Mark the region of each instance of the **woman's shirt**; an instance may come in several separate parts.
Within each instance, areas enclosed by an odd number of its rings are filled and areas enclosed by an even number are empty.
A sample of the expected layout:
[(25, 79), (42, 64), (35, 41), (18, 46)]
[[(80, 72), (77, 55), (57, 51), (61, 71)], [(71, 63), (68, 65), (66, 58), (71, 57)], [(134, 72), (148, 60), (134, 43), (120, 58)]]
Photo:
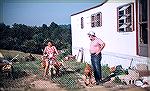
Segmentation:
[(57, 54), (57, 50), (56, 50), (55, 46), (49, 47), (50, 46), (46, 46), (44, 50), (44, 55), (46, 53), (48, 58), (55, 58), (54, 54)]

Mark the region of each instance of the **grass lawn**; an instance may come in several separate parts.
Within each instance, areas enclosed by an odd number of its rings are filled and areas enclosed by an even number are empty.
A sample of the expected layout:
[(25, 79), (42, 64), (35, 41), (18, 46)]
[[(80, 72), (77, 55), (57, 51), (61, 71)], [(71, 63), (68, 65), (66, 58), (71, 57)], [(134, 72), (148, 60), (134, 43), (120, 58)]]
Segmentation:
[[(52, 78), (52, 80), (51, 78), (48, 80), (51, 80), (55, 83), (58, 83), (60, 86), (61, 87), (68, 89), (80, 88), (80, 86), (78, 84), (77, 79), (78, 79), (76, 75), (78, 73), (82, 73), (85, 66), (85, 63), (80, 63), (73, 61), (65, 61), (64, 64), (66, 69), (68, 69), (72, 70), (71, 72), (67, 72), (63, 74), (62, 75), (62, 76)], [(23, 61), (14, 63), (14, 71), (17, 72), (25, 72), (30, 75), (34, 75), (34, 74), (42, 77), (42, 72), (39, 70), (41, 66), (40, 62), (41, 61), (37, 59), (36, 61), (22, 62)]]
[(20, 62), (14, 63), (14, 71), (24, 71), (28, 73), (36, 74), (39, 73), (40, 63), (40, 61), (38, 60), (36, 61), (22, 62)]
[[(27, 54), (25, 53), (14, 51), (13, 50), (11, 54), (11, 51), (5, 51), (5, 50), (1, 52), (5, 54), (4, 56), (7, 58), (11, 58), (10, 59), (14, 57), (15, 55), (19, 54), (19, 58), (18, 62), (14, 62), (13, 65), (14, 69), (14, 73), (15, 79), (18, 79), (22, 77), (26, 77), (25, 78), (30, 75), (35, 75), (41, 78), (42, 78), (42, 74), (44, 70), (45, 69), (41, 68), (40, 59), (40, 55), (37, 55), (33, 54), (33, 56), (34, 56), (36, 60), (34, 61), (27, 61), (21, 60), (24, 58), (22, 57), (28, 56), (28, 52)], [(72, 60), (68, 61), (64, 61), (64, 67), (65, 67), (67, 71), (66, 72), (62, 74), (62, 76), (52, 78), (48, 79), (51, 81), (51, 79), (54, 83), (58, 83), (60, 86), (61, 87), (68, 89), (73, 89), (77, 88), (76, 90), (81, 87), (77, 80), (78, 80), (78, 78), (77, 74), (83, 74), (84, 66), (85, 68), (85, 63), (76, 62), (76, 60)], [(107, 65), (106, 67), (105, 65), (102, 69), (103, 71), (107, 71), (108, 69)], [(108, 72), (106, 72), (107, 74), (105, 74), (106, 76), (110, 73)], [(101, 72), (104, 74), (105, 72)], [(11, 55), (12, 54), (14, 55)]]
[(67, 87), (65, 88), (71, 89), (80, 88), (80, 86), (77, 81), (78, 77), (77, 78), (77, 73), (82, 73), (85, 66), (85, 63), (80, 63), (73, 61), (67, 61), (65, 62), (64, 63), (65, 67), (68, 69), (73, 70), (71, 72), (67, 72), (62, 75), (63, 76), (58, 77), (54, 77), (52, 80), (55, 82), (59, 83), (62, 87)]

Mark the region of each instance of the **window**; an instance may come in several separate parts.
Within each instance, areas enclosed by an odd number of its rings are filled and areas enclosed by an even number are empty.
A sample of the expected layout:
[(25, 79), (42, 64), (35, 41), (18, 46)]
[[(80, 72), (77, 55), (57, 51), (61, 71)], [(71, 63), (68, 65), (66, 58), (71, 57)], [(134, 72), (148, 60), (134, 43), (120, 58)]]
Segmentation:
[(85, 28), (84, 27), (84, 19), (85, 18), (81, 17), (81, 29)]
[(140, 35), (140, 43), (143, 44), (148, 44), (148, 25), (147, 12), (147, 0), (139, 0), (139, 21)]
[(129, 3), (131, 4), (128, 4), (121, 6), (117, 8), (117, 16), (118, 14), (117, 18), (117, 22), (118, 30), (116, 31), (121, 32), (132, 32), (134, 29), (133, 30), (134, 26), (134, 21), (133, 17), (134, 19), (133, 14), (133, 3)]
[(95, 16), (93, 14), (91, 17), (91, 27), (95, 27), (95, 18), (94, 20)]
[(101, 15), (102, 17), (101, 12), (97, 14), (96, 17), (96, 26), (98, 27), (102, 26), (102, 19)]
[(101, 27), (102, 25), (102, 13), (100, 11), (99, 13), (93, 14), (91, 16), (91, 27)]

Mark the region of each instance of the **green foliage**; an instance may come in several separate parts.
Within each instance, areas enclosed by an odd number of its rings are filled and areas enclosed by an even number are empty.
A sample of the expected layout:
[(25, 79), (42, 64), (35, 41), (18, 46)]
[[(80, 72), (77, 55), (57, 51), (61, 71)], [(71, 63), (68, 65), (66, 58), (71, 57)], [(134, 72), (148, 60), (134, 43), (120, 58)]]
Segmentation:
[(104, 65), (103, 65), (101, 69), (102, 71), (102, 77), (104, 78), (108, 76), (109, 74), (110, 76), (111, 71), (110, 73), (110, 69), (108, 65), (108, 64)]
[(16, 72), (19, 71), (23, 71), (34, 74), (38, 74), (39, 72), (40, 62), (41, 61), (37, 60), (34, 62), (30, 62), (32, 61), (27, 62), (23, 61), (25, 62), (14, 63), (13, 65), (14, 69)]
[(38, 33), (40, 34), (36, 34), (32, 37), (34, 41), (38, 44), (42, 43), (44, 41), (44, 37), (43, 33)]
[(62, 87), (71, 88), (77, 88), (77, 80), (76, 82), (77, 79), (75, 75), (76, 74), (71, 73), (69, 74), (65, 74), (60, 77), (54, 77), (52, 80), (55, 82), (59, 83)]
[(74, 88), (72, 89), (79, 88), (79, 85), (77, 83), (77, 79), (78, 79), (76, 75), (77, 72), (81, 74), (83, 74), (84, 66), (85, 68), (85, 63), (82, 63), (74, 61), (65, 61), (64, 64), (67, 69), (70, 69), (75, 72), (70, 73), (66, 73), (59, 77), (54, 77), (52, 80), (55, 82), (59, 83), (61, 86), (66, 88), (70, 90), (70, 89)]
[(115, 83), (122, 84), (121, 78), (120, 80), (118, 76), (117, 75), (113, 81)]
[(67, 61), (64, 63), (66, 68), (71, 69), (74, 71), (82, 74), (84, 70), (86, 64), (84, 63), (73, 61)]
[(57, 56), (57, 60), (60, 61), (64, 59), (64, 57), (65, 57), (70, 54), (70, 51), (67, 49), (66, 49), (62, 50), (62, 52)]
[(128, 70), (124, 70), (122, 67), (122, 65), (117, 65), (119, 66), (116, 66), (115, 74), (118, 75), (124, 75), (128, 74)]
[(44, 23), (41, 27), (33, 26), (27, 26), (23, 24), (18, 24), (14, 23), (11, 28), (10, 26), (3, 24), (5, 23), (0, 23), (0, 49), (14, 50), (26, 52), (36, 53), (40, 54), (42, 53), (41, 49), (43, 49), (45, 47), (44, 42), (44, 40), (49, 39), (53, 41), (57, 49), (61, 50), (64, 49), (68, 49), (71, 54), (71, 43), (72, 45), (71, 38), (71, 25), (57, 25), (56, 23), (52, 22), (49, 26), (45, 24)]

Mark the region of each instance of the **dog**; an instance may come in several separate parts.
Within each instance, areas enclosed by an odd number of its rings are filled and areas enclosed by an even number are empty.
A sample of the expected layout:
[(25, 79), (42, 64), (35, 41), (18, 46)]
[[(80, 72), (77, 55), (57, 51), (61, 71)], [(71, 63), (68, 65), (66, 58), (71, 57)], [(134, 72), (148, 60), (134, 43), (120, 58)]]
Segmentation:
[(51, 65), (50, 63), (49, 72), (52, 78), (55, 76), (60, 76), (61, 74), (60, 70), (61, 68), (62, 66), (63, 68), (63, 63), (58, 61), (54, 61), (54, 63), (53, 61)]
[[(47, 73), (49, 73), (51, 77), (56, 76), (57, 76), (61, 75), (60, 70), (60, 68), (64, 66), (63, 63), (64, 62), (60, 62), (56, 60), (50, 60), (49, 65), (49, 72)], [(41, 67), (45, 69), (46, 65), (46, 61), (45, 60), (47, 59), (47, 55), (43, 55), (41, 58), (42, 62), (41, 60)]]
[(85, 66), (82, 78), (86, 86), (94, 86), (92, 85), (94, 82), (92, 73), (92, 69), (90, 64), (86, 64), (86, 66)]
[(45, 69), (46, 65), (45, 59), (46, 60), (47, 59), (47, 55), (45, 53), (41, 58), (41, 67)]

